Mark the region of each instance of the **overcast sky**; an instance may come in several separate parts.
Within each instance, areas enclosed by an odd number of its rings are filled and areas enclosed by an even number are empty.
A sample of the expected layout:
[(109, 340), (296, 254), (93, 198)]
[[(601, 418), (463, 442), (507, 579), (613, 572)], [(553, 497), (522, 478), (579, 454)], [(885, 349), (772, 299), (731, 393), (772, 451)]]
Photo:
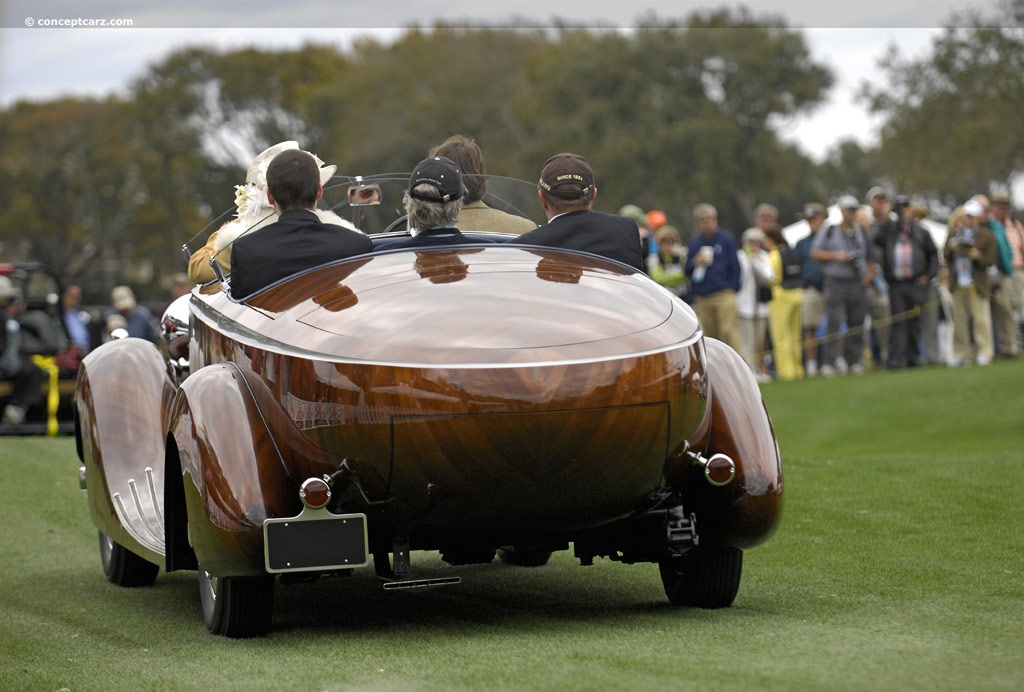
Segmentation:
[[(0, 106), (5, 107), (20, 99), (47, 100), (64, 94), (100, 96), (120, 91), (173, 50), (191, 44), (227, 49), (253, 45), (269, 48), (297, 47), (310, 41), (347, 47), (354, 37), (370, 35), (386, 42), (410, 26), (429, 26), (437, 22), (514, 23), (518, 26), (549, 26), (555, 21), (604, 27), (628, 28), (647, 11), (662, 17), (683, 18), (693, 10), (714, 8), (729, 3), (656, 0), (636, 3), (619, 0), (516, 0), (509, 2), (394, 0), (157, 0), (5, 0), (0, 7)], [(756, 17), (781, 16), (791, 27), (803, 29), (814, 58), (832, 68), (837, 79), (828, 104), (780, 128), (783, 135), (817, 160), (840, 139), (853, 138), (867, 145), (876, 141), (878, 124), (853, 98), (862, 81), (875, 77), (877, 61), (890, 44), (896, 43), (907, 56), (926, 55), (931, 40), (958, 10), (993, 5), (982, 0), (750, 0), (744, 4)], [(128, 20), (131, 28), (51, 28), (53, 21), (103, 20)]]

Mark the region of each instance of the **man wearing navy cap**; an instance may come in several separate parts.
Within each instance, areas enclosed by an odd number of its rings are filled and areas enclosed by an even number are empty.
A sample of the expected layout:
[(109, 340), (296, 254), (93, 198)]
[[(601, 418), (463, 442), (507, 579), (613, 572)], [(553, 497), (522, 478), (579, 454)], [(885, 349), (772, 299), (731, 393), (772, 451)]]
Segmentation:
[(629, 218), (592, 210), (597, 194), (593, 170), (584, 156), (570, 153), (561, 153), (549, 158), (543, 166), (538, 186), (538, 194), (548, 222), (508, 242), (584, 251), (618, 261), (640, 271), (644, 271), (644, 260), (641, 248), (641, 238), (636, 222)]
[(406, 249), (423, 249), (440, 246), (471, 243), (490, 242), (486, 240), (468, 237), (461, 233), (456, 224), (463, 206), (466, 190), (461, 169), (451, 160), (445, 157), (435, 156), (423, 160), (414, 168), (403, 199), (408, 218), (408, 227), (412, 236), (380, 241), (374, 245), (377, 250)]

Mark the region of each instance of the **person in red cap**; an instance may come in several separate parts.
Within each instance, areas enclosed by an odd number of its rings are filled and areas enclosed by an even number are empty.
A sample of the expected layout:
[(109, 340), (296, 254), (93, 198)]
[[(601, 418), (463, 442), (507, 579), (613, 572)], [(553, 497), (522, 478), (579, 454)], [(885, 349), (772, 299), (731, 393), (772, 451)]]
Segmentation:
[(508, 242), (516, 244), (528, 244), (584, 251), (618, 261), (640, 271), (644, 270), (644, 259), (641, 248), (641, 240), (637, 225), (632, 219), (593, 210), (597, 194), (593, 170), (584, 157), (573, 153), (561, 153), (549, 158), (542, 168), (538, 189), (539, 199), (549, 222)]

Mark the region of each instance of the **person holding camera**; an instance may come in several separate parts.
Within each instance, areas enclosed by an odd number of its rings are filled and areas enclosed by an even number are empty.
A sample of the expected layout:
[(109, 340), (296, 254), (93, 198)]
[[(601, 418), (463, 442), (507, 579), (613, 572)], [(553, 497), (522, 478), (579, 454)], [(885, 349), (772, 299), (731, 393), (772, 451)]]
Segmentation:
[[(863, 327), (867, 310), (867, 289), (874, 277), (874, 254), (865, 229), (856, 223), (854, 217), (860, 206), (856, 198), (851, 195), (843, 195), (838, 202), (843, 218), (840, 226), (832, 225), (816, 234), (811, 249), (811, 258), (821, 264), (824, 277), (824, 300), (826, 315), (826, 337), (822, 346), (822, 364), (819, 373), (826, 377), (847, 371), (863, 375), (864, 336)], [(843, 342), (843, 355), (840, 351), (840, 326), (845, 323), (848, 329)]]
[(974, 356), (978, 365), (989, 365), (994, 354), (991, 320), (991, 283), (988, 270), (998, 261), (998, 250), (995, 237), (990, 229), (979, 222), (985, 211), (980, 202), (972, 199), (953, 212), (948, 222), (949, 232), (943, 252), (949, 270), (949, 281), (953, 304), (953, 366), (968, 365)]
[(888, 368), (917, 367), (921, 361), (920, 345), (922, 332), (920, 316), (927, 302), (929, 284), (938, 272), (938, 254), (931, 236), (914, 218), (910, 198), (902, 195), (896, 197), (896, 219), (890, 219), (879, 226), (873, 239), (878, 251), (878, 260), (889, 288), (890, 317), (894, 318), (889, 328)]
[(744, 352), (740, 338), (739, 318), (737, 308), (737, 294), (740, 290), (741, 272), (737, 243), (731, 233), (719, 227), (717, 209), (708, 203), (700, 203), (694, 208), (693, 215), (698, 231), (689, 243), (684, 271), (691, 282), (690, 292), (704, 335), (723, 341), (739, 353)]

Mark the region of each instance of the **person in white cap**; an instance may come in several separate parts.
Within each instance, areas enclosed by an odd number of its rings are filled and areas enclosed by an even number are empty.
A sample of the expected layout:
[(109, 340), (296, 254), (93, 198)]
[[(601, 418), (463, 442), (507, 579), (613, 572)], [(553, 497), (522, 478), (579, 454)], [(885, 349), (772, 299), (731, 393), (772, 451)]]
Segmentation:
[(111, 303), (116, 313), (124, 318), (124, 329), (128, 332), (128, 336), (145, 339), (155, 343), (157, 339), (152, 313), (144, 306), (137, 305), (135, 294), (129, 286), (116, 286), (111, 293)]
[(994, 356), (991, 322), (991, 284), (988, 271), (999, 260), (996, 240), (990, 229), (980, 224), (984, 209), (977, 200), (969, 200), (950, 216), (948, 224), (949, 232), (944, 248), (943, 255), (950, 270), (948, 279), (953, 302), (953, 366), (966, 365), (975, 357), (978, 365), (988, 365)]
[[(867, 288), (873, 278), (874, 253), (866, 230), (854, 222), (855, 215), (860, 206), (856, 198), (851, 195), (844, 195), (837, 201), (844, 218), (839, 226), (833, 225), (816, 235), (811, 247), (811, 258), (821, 263), (824, 277), (824, 299), (827, 323), (825, 340), (822, 345), (823, 363), (819, 371), (822, 376), (830, 376), (847, 371), (863, 375), (864, 336), (863, 327), (867, 310)], [(842, 339), (844, 355), (840, 353), (840, 325), (847, 324), (847, 334)]]

